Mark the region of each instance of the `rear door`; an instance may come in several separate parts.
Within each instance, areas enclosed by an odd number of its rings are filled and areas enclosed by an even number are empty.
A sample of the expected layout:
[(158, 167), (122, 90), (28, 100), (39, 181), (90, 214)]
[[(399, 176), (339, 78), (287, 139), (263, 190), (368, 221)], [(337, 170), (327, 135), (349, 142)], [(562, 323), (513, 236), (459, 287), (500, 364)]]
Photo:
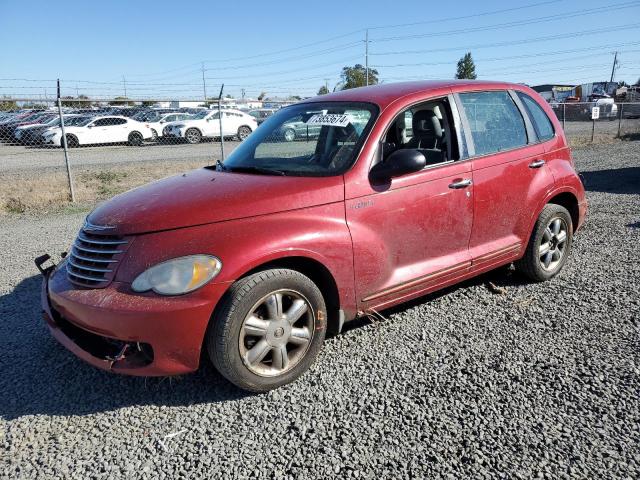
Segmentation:
[(544, 164), (545, 148), (538, 140), (528, 116), (523, 111), (522, 103), (516, 94), (508, 90), (461, 92), (455, 96), (460, 112), (470, 154), (474, 188), (474, 204), (473, 227), (469, 244), (469, 250), (475, 270), (502, 263), (518, 256), (528, 241), (530, 224), (540, 197), (553, 186), (553, 178)]

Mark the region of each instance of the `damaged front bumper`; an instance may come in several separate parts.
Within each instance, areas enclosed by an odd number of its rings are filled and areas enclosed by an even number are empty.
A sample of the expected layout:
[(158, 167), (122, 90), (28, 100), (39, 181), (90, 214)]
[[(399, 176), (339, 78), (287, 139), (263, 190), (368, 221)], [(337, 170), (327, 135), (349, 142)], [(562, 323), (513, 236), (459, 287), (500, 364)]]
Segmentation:
[(78, 288), (68, 281), (64, 261), (57, 266), (42, 266), (49, 260), (49, 256), (41, 256), (34, 261), (43, 275), (41, 298), (44, 319), (56, 340), (81, 359), (98, 368), (124, 374), (143, 376), (161, 376), (187, 373), (198, 369), (204, 335), (215, 304), (226, 288), (225, 284), (211, 285), (206, 291), (197, 291), (194, 295), (178, 297), (159, 297), (152, 294), (136, 295), (130, 293), (128, 285), (116, 282), (103, 289)]

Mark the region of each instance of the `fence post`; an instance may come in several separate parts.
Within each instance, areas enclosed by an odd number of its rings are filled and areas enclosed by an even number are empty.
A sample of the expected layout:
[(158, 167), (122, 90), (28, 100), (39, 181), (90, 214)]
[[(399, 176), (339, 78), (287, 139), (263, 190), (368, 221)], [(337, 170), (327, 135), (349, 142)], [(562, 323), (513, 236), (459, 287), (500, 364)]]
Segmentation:
[(621, 134), (621, 119), (622, 119), (624, 103), (621, 103), (620, 105), (619, 114), (619, 118), (617, 134), (617, 138), (620, 138)]
[(566, 130), (566, 123), (565, 125), (566, 117), (566, 103), (563, 102), (563, 109), (562, 124), (563, 130)]
[(68, 184), (72, 203), (75, 202), (75, 197), (72, 178), (69, 159), (68, 152), (68, 148), (65, 129), (64, 120), (62, 110), (60, 91), (60, 82), (58, 78), (57, 83), (57, 102), (58, 110), (60, 121), (62, 137), (62, 144), (64, 152), (65, 161), (68, 180)]
[(224, 162), (225, 157), (224, 148), (223, 122), (222, 121), (221, 99), (223, 94), (224, 84), (222, 84), (218, 99), (218, 107), (219, 121), (220, 131), (221, 153), (221, 162)]

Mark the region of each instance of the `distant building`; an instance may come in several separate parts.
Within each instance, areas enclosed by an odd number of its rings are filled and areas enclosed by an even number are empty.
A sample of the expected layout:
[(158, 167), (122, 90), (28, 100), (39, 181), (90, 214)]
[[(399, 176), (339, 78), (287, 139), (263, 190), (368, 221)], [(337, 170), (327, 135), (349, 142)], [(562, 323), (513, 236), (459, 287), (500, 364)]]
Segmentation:
[(168, 108), (192, 108), (199, 107), (203, 106), (203, 102), (193, 101), (171, 101)]

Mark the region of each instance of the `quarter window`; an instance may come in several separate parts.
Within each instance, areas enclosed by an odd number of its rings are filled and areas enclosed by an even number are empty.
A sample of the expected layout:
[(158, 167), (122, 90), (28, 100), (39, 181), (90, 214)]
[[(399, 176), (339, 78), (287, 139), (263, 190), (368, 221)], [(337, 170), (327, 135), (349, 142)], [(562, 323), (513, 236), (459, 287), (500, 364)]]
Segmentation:
[(484, 155), (519, 147), (527, 145), (527, 135), (524, 120), (517, 106), (506, 91), (494, 91), (490, 92), (477, 92), (463, 93), (459, 96), (467, 118), (475, 149), (475, 155)]
[(550, 120), (544, 111), (534, 99), (528, 95), (518, 91), (517, 93), (524, 105), (530, 117), (539, 140), (542, 141), (550, 139), (554, 136), (554, 129)]

